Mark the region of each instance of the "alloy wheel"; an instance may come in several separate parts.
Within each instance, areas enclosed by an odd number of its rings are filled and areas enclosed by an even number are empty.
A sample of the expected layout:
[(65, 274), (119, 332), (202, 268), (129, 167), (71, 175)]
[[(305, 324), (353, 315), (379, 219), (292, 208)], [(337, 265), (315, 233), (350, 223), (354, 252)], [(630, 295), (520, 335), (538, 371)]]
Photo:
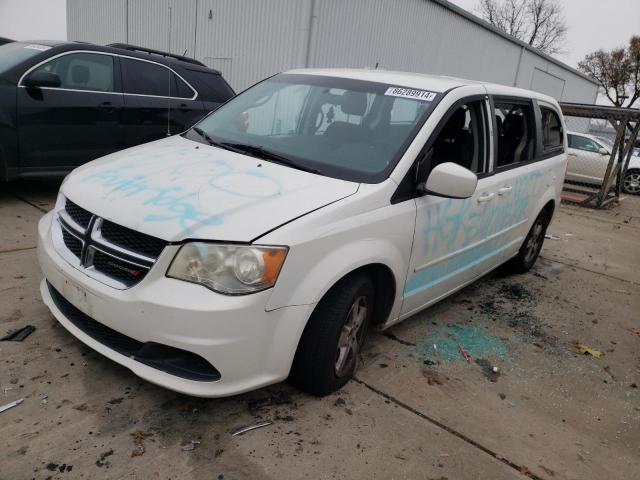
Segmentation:
[(640, 172), (631, 172), (626, 175), (624, 179), (624, 188), (625, 192), (632, 194), (640, 194)]
[(526, 245), (526, 249), (525, 262), (529, 263), (533, 261), (538, 253), (542, 243), (544, 230), (542, 220), (538, 219), (535, 224), (532, 230), (529, 238)]
[(353, 362), (355, 362), (365, 333), (365, 321), (367, 317), (368, 305), (368, 300), (366, 296), (361, 296), (355, 299), (348, 313), (339, 338), (335, 366), (335, 374), (339, 377), (343, 376), (350, 368)]

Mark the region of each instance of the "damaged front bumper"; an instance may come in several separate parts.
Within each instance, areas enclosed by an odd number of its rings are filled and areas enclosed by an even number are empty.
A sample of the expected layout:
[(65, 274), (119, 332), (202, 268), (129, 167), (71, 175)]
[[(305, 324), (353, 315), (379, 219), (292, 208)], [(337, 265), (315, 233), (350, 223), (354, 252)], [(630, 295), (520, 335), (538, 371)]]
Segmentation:
[(167, 246), (149, 273), (140, 283), (129, 289), (118, 290), (88, 276), (68, 263), (54, 248), (50, 231), (53, 214), (49, 213), (42, 218), (38, 227), (38, 259), (45, 277), (41, 284), (42, 298), (58, 321), (71, 333), (90, 347), (127, 368), (140, 377), (169, 389), (194, 396), (213, 397), (233, 395), (284, 380), (288, 375), (299, 338), (315, 305), (290, 306), (270, 311), (264, 309), (272, 290), (244, 296), (228, 296), (215, 293), (201, 286), (165, 277), (165, 273), (178, 247)]

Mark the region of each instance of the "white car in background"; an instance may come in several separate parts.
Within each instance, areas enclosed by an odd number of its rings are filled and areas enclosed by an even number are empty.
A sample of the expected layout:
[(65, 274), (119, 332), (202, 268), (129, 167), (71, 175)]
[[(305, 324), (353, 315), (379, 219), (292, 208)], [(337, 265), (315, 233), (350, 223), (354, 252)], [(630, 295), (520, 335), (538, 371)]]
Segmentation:
[[(565, 178), (571, 182), (581, 183), (598, 186), (602, 184), (610, 158), (613, 143), (608, 139), (597, 137), (592, 135), (574, 132), (567, 132), (568, 142), (568, 159), (567, 170)], [(640, 194), (640, 157), (636, 148), (630, 161), (623, 183), (623, 189), (626, 193), (635, 194)]]
[(56, 207), (40, 221), (38, 255), (45, 278), (41, 285), (42, 298), (59, 322), (81, 341), (151, 382), (191, 395), (213, 397), (236, 394), (289, 378), (306, 392), (321, 395), (335, 391), (352, 378), (368, 328), (384, 329), (435, 303), (506, 262), (513, 272), (524, 273), (534, 265), (561, 193), (566, 162), (566, 135), (559, 104), (551, 97), (524, 90), (445, 77), (367, 70), (299, 70), (273, 76), (236, 96), (185, 133), (116, 153), (75, 169), (62, 184)]

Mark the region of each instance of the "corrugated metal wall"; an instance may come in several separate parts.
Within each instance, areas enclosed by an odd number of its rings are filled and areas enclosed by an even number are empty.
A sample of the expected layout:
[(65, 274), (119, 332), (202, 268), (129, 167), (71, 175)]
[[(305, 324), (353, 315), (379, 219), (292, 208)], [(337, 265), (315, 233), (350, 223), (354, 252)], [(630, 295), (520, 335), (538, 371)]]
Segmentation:
[(128, 42), (135, 45), (139, 45), (180, 54), (195, 56), (196, 0), (128, 0)]
[(283, 70), (300, 67), (374, 67), (448, 75), (512, 85), (541, 91), (564, 101), (593, 103), (598, 86), (574, 72), (505, 38), (434, 1), (426, 0), (90, 0), (69, 0), (67, 4), (69, 38), (100, 43), (122, 41), (193, 56), (211, 67), (221, 70), (233, 87), (239, 91), (268, 76)]
[(68, 40), (86, 41), (99, 44), (104, 44), (127, 41), (127, 0), (67, 0), (67, 22)]
[(317, 3), (317, 22), (312, 41), (311, 66), (340, 66), (374, 67), (377, 63), (381, 68), (441, 74), (512, 84), (520, 51), (519, 47), (474, 24), (435, 3), (418, 0), (322, 0)]
[[(523, 56), (517, 80), (517, 86), (537, 90), (555, 97), (565, 102), (588, 103), (595, 103), (598, 87), (592, 82), (544, 58), (529, 51), (525, 50)], [(557, 80), (554, 82), (548, 78), (552, 77), (566, 81), (560, 98), (554, 94), (557, 87)], [(542, 71), (547, 74), (547, 78), (543, 79)], [(556, 84), (554, 87), (549, 87), (552, 82)]]
[(196, 29), (196, 58), (210, 66), (219, 69), (236, 90), (241, 90), (266, 77), (287, 69), (301, 65), (301, 51), (304, 35), (302, 31), (305, 23), (309, 21), (309, 0), (244, 0), (240, 2), (236, 0), (198, 0), (198, 9)]

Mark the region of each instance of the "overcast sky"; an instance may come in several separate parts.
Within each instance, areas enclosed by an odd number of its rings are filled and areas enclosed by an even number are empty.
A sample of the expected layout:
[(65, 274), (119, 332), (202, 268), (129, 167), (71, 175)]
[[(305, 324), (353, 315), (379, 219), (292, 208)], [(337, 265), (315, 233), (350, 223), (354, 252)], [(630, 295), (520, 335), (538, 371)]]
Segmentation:
[[(557, 55), (556, 57), (574, 67), (586, 54), (601, 48), (607, 50), (619, 46), (627, 44), (632, 35), (640, 35), (640, 0), (559, 0), (564, 10), (564, 15), (569, 29), (567, 37), (566, 53)], [(475, 14), (478, 0), (448, 0)]]
[(33, 40), (37, 39), (66, 40), (66, 0), (0, 0), (0, 36), (17, 40)]

